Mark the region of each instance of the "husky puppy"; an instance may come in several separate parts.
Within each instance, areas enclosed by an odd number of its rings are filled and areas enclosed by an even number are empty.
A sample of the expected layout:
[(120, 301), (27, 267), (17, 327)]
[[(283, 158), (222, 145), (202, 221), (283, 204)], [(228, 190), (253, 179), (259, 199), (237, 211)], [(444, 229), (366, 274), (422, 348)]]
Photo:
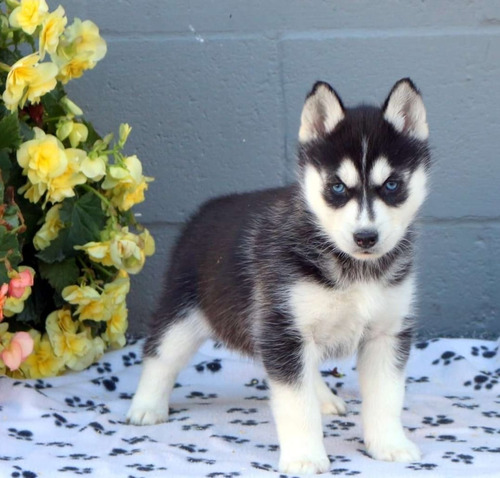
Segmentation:
[(301, 117), (298, 154), (298, 181), (295, 185), (257, 192), (231, 195), (209, 201), (191, 218), (174, 249), (165, 288), (144, 347), (144, 362), (141, 380), (127, 416), (130, 424), (149, 425), (168, 420), (168, 398), (180, 370), (208, 337), (215, 337), (229, 347), (261, 359), (267, 373), (273, 414), (281, 450), (279, 468), (284, 473), (321, 473), (330, 468), (323, 442), (321, 414), (346, 414), (346, 405), (323, 381), (319, 371), (320, 361), (330, 357), (343, 357), (357, 352), (365, 446), (374, 459), (405, 462), (419, 460), (419, 449), (405, 436), (400, 418), (404, 395), (405, 369), (411, 341), (415, 282), (413, 265), (415, 217), (426, 196), (426, 179), (430, 161), (426, 112), (420, 94), (410, 79), (402, 79), (395, 84), (382, 107), (347, 108), (329, 84), (317, 81), (305, 102)]

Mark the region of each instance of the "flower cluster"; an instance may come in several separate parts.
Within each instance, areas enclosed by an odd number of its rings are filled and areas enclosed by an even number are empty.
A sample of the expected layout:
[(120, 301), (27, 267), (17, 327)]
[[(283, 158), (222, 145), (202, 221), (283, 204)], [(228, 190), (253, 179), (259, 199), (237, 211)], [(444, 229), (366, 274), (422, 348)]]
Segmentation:
[(131, 130), (129, 125), (121, 124), (116, 141), (112, 133), (102, 138), (84, 117), (83, 111), (67, 96), (63, 85), (96, 66), (106, 53), (106, 44), (93, 21), (76, 19), (69, 23), (62, 5), (51, 11), (45, 0), (0, 0), (0, 86), (3, 90), (0, 101), (0, 373), (18, 377), (36, 378), (59, 374), (67, 370), (82, 370), (100, 357), (108, 347), (123, 347), (128, 323), (126, 297), (130, 289), (130, 274), (136, 274), (143, 268), (146, 258), (154, 253), (154, 240), (148, 231), (137, 222), (131, 208), (145, 199), (145, 193), (152, 178), (144, 176), (141, 162), (136, 155), (124, 155), (123, 151)]

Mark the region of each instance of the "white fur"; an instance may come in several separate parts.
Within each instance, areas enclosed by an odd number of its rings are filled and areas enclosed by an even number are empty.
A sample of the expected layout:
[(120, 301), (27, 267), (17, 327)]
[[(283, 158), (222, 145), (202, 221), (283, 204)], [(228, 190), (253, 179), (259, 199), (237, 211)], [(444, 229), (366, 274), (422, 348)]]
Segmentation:
[(362, 399), (362, 418), (364, 430), (364, 443), (372, 457), (379, 460), (408, 462), (420, 460), (420, 452), (414, 443), (405, 436), (400, 418), (404, 397), (404, 373), (395, 366), (394, 359), (394, 352), (395, 344), (393, 336), (381, 333), (366, 342), (363, 346), (358, 359), (358, 366)]
[(168, 417), (169, 407), (169, 396), (174, 386), (177, 375), (200, 346), (210, 335), (210, 329), (202, 312), (197, 309), (190, 312), (189, 316), (171, 326), (158, 348), (158, 357), (145, 358), (139, 385), (127, 415), (128, 422), (135, 425), (150, 425), (166, 421)]
[(299, 131), (299, 141), (305, 143), (323, 136), (331, 132), (344, 117), (344, 113), (340, 104), (335, 94), (330, 91), (326, 86), (320, 85), (316, 90), (314, 94), (307, 98), (302, 111), (301, 118), (301, 123)]
[(349, 188), (354, 188), (360, 185), (361, 180), (360, 179), (359, 174), (354, 164), (351, 159), (347, 158), (342, 161), (342, 162), (337, 172), (337, 175), (342, 182)]
[(390, 176), (392, 172), (392, 169), (385, 157), (382, 156), (375, 160), (375, 161), (370, 172), (370, 184), (376, 187), (383, 185)]
[(396, 130), (409, 136), (414, 137), (420, 140), (426, 140), (429, 135), (429, 130), (426, 118), (426, 111), (421, 97), (411, 86), (408, 82), (403, 81), (395, 88), (391, 94), (386, 108), (384, 114), (384, 118), (393, 125)]
[(328, 471), (330, 463), (324, 448), (319, 396), (316, 391), (319, 358), (314, 347), (310, 347), (305, 352), (304, 372), (301, 382), (293, 386), (269, 380), (271, 395), (271, 407), (276, 425), (280, 448), (280, 455), (279, 468), (282, 473), (320, 473)]

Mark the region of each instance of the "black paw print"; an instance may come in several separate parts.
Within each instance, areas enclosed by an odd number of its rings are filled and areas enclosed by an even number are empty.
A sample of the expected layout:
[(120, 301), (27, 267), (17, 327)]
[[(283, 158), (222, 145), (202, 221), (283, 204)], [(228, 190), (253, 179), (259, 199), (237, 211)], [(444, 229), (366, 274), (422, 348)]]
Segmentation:
[(424, 438), (434, 439), (439, 442), (443, 442), (462, 443), (466, 441), (464, 440), (458, 440), (456, 436), (452, 435), (438, 435), (437, 437), (434, 435), (428, 435)]
[[(212, 427), (214, 425), (212, 424), (207, 424), (203, 425), (199, 424), (193, 424), (189, 425), (183, 425), (182, 428), (183, 431), (188, 431), (192, 430), (201, 431), (206, 430)], [(179, 419), (180, 422), (183, 419)]]
[(87, 400), (86, 402), (82, 402), (80, 397), (74, 396), (65, 399), (65, 403), (69, 406), (71, 407), (86, 408), (91, 408), (95, 406), (95, 402), (91, 400)]
[(127, 354), (123, 355), (122, 356), (123, 365), (126, 367), (131, 367), (129, 366), (137, 365), (142, 363), (142, 359), (141, 361), (140, 358), (138, 358), (136, 353), (131, 351)]
[(98, 362), (91, 365), (91, 367), (96, 368), (96, 369), (99, 374), (110, 373), (112, 372), (112, 368), (110, 363), (108, 362)]
[(10, 476), (13, 478), (37, 478), (38, 476), (37, 474), (31, 471), (24, 470), (20, 467), (18, 466), (14, 466), (13, 469), (16, 470), (12, 472)]
[(349, 430), (354, 427), (355, 427), (355, 423), (352, 422), (335, 419), (330, 421), (326, 426), (328, 429), (333, 430), (340, 430), (345, 431)]
[(446, 415), (438, 415), (435, 417), (424, 417), (423, 421), (421, 422), (425, 425), (429, 425), (435, 427), (436, 427), (449, 424), (454, 423), (454, 420), (445, 416)]
[(18, 430), (14, 428), (8, 428), (9, 436), (18, 439), (16, 440), (31, 441), (33, 440), (33, 434), (31, 431), (27, 430)]
[(268, 421), (245, 420), (244, 420), (237, 419), (230, 422), (232, 424), (238, 424), (244, 426), (256, 426), (269, 423)]
[(328, 455), (329, 459), (331, 463), (345, 463), (350, 462), (352, 461), (348, 458), (344, 456), (340, 455)]
[(112, 377), (100, 377), (95, 379), (90, 382), (97, 385), (103, 385), (106, 389), (108, 391), (115, 391), (116, 389), (116, 385), (119, 381), (118, 377), (114, 376), (110, 376)]
[(427, 471), (431, 471), (435, 469), (438, 465), (437, 464), (427, 463), (413, 463), (409, 465), (405, 468), (411, 469), (416, 471), (420, 471), (424, 470)]
[(157, 443), (157, 439), (156, 441), (148, 436), (144, 435), (140, 437), (133, 437), (129, 439), (123, 438), (121, 440), (131, 445), (134, 445), (138, 443), (149, 442), (153, 443)]
[(209, 465), (212, 465), (216, 463), (216, 461), (211, 459), (207, 459), (194, 457), (188, 457), (187, 460), (188, 462), (193, 463), (201, 463)]
[(444, 366), (445, 365), (449, 365), (452, 361), (464, 360), (464, 356), (458, 355), (454, 352), (450, 351), (445, 351), (447, 352), (442, 353), (441, 357), (433, 361), (432, 364), (435, 365), (439, 364), (442, 360)]
[(127, 450), (119, 448), (113, 448), (109, 454), (109, 456), (131, 456), (138, 453), (140, 453), (143, 451), (140, 449), (135, 449)]
[(474, 390), (481, 390), (483, 387), (489, 390), (493, 388), (494, 386), (498, 384), (499, 378), (498, 374), (487, 371), (482, 371), (471, 380), (464, 382), (464, 386), (473, 386)]
[(169, 446), (177, 448), (181, 450), (186, 451), (189, 453), (206, 453), (208, 450), (204, 448), (199, 448), (194, 444), (186, 444), (178, 443), (176, 444), (170, 444)]
[(489, 411), (485, 412), (482, 412), (482, 416), (483, 415), (489, 418), (500, 418), (500, 412), (494, 411)]
[(479, 356), (480, 355), (485, 358), (492, 358), (496, 356), (498, 352), (498, 347), (491, 349), (483, 345), (479, 347), (473, 346), (471, 351), (471, 355), (475, 356)]
[(220, 359), (216, 359), (210, 362), (205, 361), (200, 363), (195, 366), (195, 369), (199, 372), (204, 372), (206, 368), (207, 369), (212, 372), (214, 373), (220, 371), (222, 367), (221, 365), (221, 361)]
[(251, 462), (251, 466), (257, 469), (267, 471), (276, 471), (270, 464), (266, 464), (257, 462)]
[(271, 452), (276, 452), (279, 450), (279, 446), (275, 444), (266, 445), (262, 444), (256, 444), (255, 447), (260, 449), (264, 449)]
[(47, 418), (52, 417), (54, 420), (54, 424), (59, 427), (62, 427), (70, 429), (74, 428), (78, 426), (78, 424), (73, 423), (69, 423), (67, 419), (63, 416), (61, 414), (55, 413), (51, 413), (53, 414), (48, 414), (42, 415), (42, 418)]
[(134, 463), (136, 464), (125, 465), (129, 468), (132, 468), (137, 470), (138, 471), (148, 472), (157, 471), (165, 471), (168, 469), (164, 467), (157, 467), (153, 464), (142, 464)]
[(425, 376), (424, 376), (416, 378), (417, 377), (408, 377), (407, 376), (406, 381), (408, 384), (415, 383), (429, 383), (429, 377)]
[(80, 428), (80, 432), (84, 430), (88, 427), (92, 428), (95, 432), (101, 435), (111, 436), (112, 435), (116, 433), (116, 431), (108, 430), (107, 432), (105, 429), (100, 423), (96, 422), (91, 422), (86, 426), (81, 429)]
[(226, 473), (220, 472), (214, 472), (206, 475), (207, 478), (232, 478), (236, 477), (241, 476), (239, 472), (224, 472)]
[(38, 379), (33, 383), (29, 383), (21, 381), (14, 382), (13, 386), (22, 386), (25, 388), (33, 388), (37, 390), (40, 390), (52, 388), (52, 384), (46, 382), (40, 379)]
[(90, 468), (80, 468), (72, 466), (66, 466), (57, 470), (60, 472), (70, 472), (77, 475), (88, 475), (93, 474), (94, 469)]
[(188, 396), (187, 394), (186, 398), (191, 399), (198, 399), (205, 400), (217, 398), (217, 394), (212, 393), (206, 394), (202, 392), (197, 391), (192, 391)]
[(228, 412), (225, 413), (235, 413), (235, 412), (244, 414), (246, 415), (258, 413), (256, 408), (247, 408), (249, 409), (241, 408), (232, 408), (226, 411)]
[(233, 436), (227, 435), (215, 435), (215, 434), (210, 436), (212, 437), (221, 439), (226, 442), (230, 443), (239, 444), (243, 444), (249, 442), (249, 440), (248, 439), (244, 439)]
[(473, 464), (473, 461), (474, 457), (470, 455), (462, 454), (455, 454), (454, 452), (448, 451), (450, 452), (445, 452), (445, 453), (442, 458), (445, 459), (450, 459), (452, 462), (457, 463), (469, 464)]
[(345, 468), (338, 468), (330, 470), (330, 474), (333, 475), (352, 476), (354, 476), (360, 474), (362, 473), (359, 471), (350, 470)]
[(494, 448), (490, 448), (486, 446), (482, 446), (480, 447), (472, 448), (473, 451), (478, 452), (496, 453), (500, 453), (500, 447)]
[(254, 378), (249, 382), (245, 384), (246, 387), (250, 387), (255, 388), (255, 389), (264, 391), (269, 390), (269, 388), (265, 379), (261, 380)]

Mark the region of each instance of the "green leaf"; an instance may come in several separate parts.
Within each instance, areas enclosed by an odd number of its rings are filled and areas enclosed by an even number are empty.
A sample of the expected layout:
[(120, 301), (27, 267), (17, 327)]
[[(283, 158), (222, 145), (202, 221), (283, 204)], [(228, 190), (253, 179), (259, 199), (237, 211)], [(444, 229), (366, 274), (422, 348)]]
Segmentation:
[(65, 92), (59, 84), (55, 89), (44, 95), (41, 100), (45, 111), (49, 117), (53, 118), (67, 115), (63, 107), (61, 106), (60, 101), (65, 94)]
[(89, 242), (100, 240), (100, 234), (106, 223), (107, 217), (102, 209), (100, 198), (89, 192), (77, 199), (69, 199), (65, 200), (59, 214), (61, 221), (66, 225), (65, 229), (61, 230), (57, 238), (51, 242), (50, 246), (37, 254), (37, 257), (48, 263), (59, 262), (66, 258), (75, 256), (77, 252), (74, 247), (78, 245), (83, 245)]
[(19, 122), (17, 114), (12, 114), (7, 116), (0, 120), (0, 150), (3, 149), (16, 150), (20, 146), (22, 139), (21, 139)]
[[(10, 171), (12, 166), (9, 154), (5, 149), (0, 152), (0, 172), (1, 176), (0, 179), (0, 183), (3, 181), (4, 184), (8, 182), (10, 175)], [(3, 190), (0, 194), (0, 201), (3, 201)], [(1, 188), (1, 183), (0, 186)]]
[(61, 262), (47, 263), (39, 261), (39, 269), (41, 277), (47, 280), (52, 287), (59, 293), (67, 286), (75, 284), (80, 276), (80, 270), (76, 263), (75, 258), (70, 258)]
[(7, 230), (5, 226), (0, 226), (0, 260), (7, 259), (14, 268), (18, 265), (22, 258), (19, 248), (19, 244), (18, 239), (16, 234)]

